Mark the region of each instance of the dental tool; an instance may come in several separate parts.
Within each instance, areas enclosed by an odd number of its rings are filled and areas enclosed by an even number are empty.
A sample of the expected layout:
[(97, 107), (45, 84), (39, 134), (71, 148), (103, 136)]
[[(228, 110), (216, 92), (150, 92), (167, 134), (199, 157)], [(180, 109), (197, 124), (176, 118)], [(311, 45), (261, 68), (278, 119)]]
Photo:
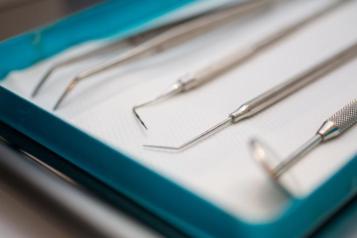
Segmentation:
[(127, 42), (131, 45), (137, 45), (142, 43), (151, 38), (155, 35), (163, 32), (177, 24), (181, 24), (182, 22), (171, 24), (148, 30), (144, 32), (119, 41), (114, 41), (88, 52), (74, 56), (65, 60), (56, 63), (51, 66), (45, 73), (39, 81), (32, 92), (31, 97), (35, 97), (46, 82), (56, 71), (60, 69), (82, 61), (94, 56), (117, 49), (122, 42)]
[(236, 110), (229, 114), (227, 118), (221, 122), (179, 146), (146, 145), (142, 145), (146, 148), (158, 150), (171, 151), (181, 151), (191, 146), (226, 127), (237, 123), (241, 121), (252, 117), (267, 109), (282, 100), (321, 78), (346, 63), (357, 57), (357, 41), (353, 45), (343, 50), (317, 65), (290, 79), (276, 86), (243, 104)]
[(55, 72), (61, 68), (74, 64), (87, 59), (96, 55), (115, 50), (124, 42), (126, 42), (133, 46), (137, 46), (161, 33), (165, 32), (169, 29), (188, 22), (213, 13), (215, 12), (222, 11), (227, 7), (225, 6), (216, 9), (190, 16), (165, 24), (162, 24), (152, 29), (149, 29), (143, 32), (138, 34), (118, 41), (114, 41), (90, 51), (72, 57), (54, 64), (48, 69), (39, 81), (32, 92), (31, 97), (35, 97), (46, 82)]
[(278, 165), (273, 165), (271, 159), (268, 155), (267, 150), (257, 139), (252, 139), (250, 143), (251, 148), (254, 160), (255, 159), (274, 181), (278, 181), (280, 177), (284, 174), (295, 165), (308, 153), (324, 142), (337, 138), (357, 123), (357, 98), (346, 105), (344, 107), (334, 114), (324, 122), (312, 138), (311, 138), (304, 144), (300, 147), (284, 160), (277, 164)]
[(237, 17), (252, 13), (267, 6), (275, 0), (253, 0), (235, 4), (221, 11), (218, 11), (198, 18), (168, 30), (128, 51), (122, 54), (117, 58), (98, 65), (88, 70), (82, 72), (72, 79), (53, 107), (53, 110), (56, 110), (69, 93), (75, 88), (78, 83), (88, 78), (133, 60), (159, 53), (175, 46), (183, 43), (197, 36), (236, 18)]
[(343, 1), (333, 1), (333, 3), (324, 7), (320, 10), (272, 34), (259, 41), (253, 45), (243, 49), (240, 49), (232, 54), (229, 55), (208, 66), (203, 68), (192, 74), (187, 74), (180, 78), (174, 83), (169, 88), (167, 91), (150, 100), (140, 104), (136, 105), (132, 108), (132, 111), (139, 123), (146, 129), (148, 128), (138, 113), (138, 109), (142, 108), (149, 105), (154, 104), (172, 97), (192, 90), (204, 85), (209, 82), (217, 78), (231, 69), (240, 65), (248, 61), (271, 47), (310, 23), (316, 20), (340, 6), (347, 1)]

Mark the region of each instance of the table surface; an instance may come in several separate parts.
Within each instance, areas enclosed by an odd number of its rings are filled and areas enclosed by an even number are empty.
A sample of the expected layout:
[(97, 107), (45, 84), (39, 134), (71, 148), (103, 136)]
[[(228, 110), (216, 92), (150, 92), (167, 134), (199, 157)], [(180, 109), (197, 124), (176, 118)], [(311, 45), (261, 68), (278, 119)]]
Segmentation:
[[(0, 181), (0, 229), (2, 238), (45, 238), (49, 237), (56, 238), (61, 238), (65, 237), (69, 238), (74, 237), (81, 237), (81, 234), (64, 224), (53, 216), (50, 216), (46, 211), (39, 209), (19, 196), (19, 194), (5, 184)], [(122, 219), (126, 219), (126, 224), (123, 228), (123, 232), (121, 237), (132, 237), (129, 235), (134, 233), (140, 237), (160, 237), (160, 235), (153, 232), (142, 225), (131, 220), (122, 215)], [(130, 225), (127, 225), (128, 221)]]
[[(47, 237), (78, 237), (76, 231), (70, 229), (60, 222), (54, 217), (49, 215), (44, 211), (40, 210), (24, 199), (12, 188), (0, 180), (0, 223), (1, 237), (6, 238), (18, 238), (25, 237), (29, 238), (34, 237), (38, 238)], [(332, 238), (336, 237), (343, 238), (350, 238), (357, 237), (357, 228), (355, 224), (357, 220), (357, 199), (356, 199), (344, 209), (333, 219), (320, 229), (313, 237), (324, 238)], [(139, 229), (145, 231), (141, 233), (141, 237), (158, 237), (160, 236), (142, 227), (144, 225), (130, 221), (130, 225), (125, 227), (126, 231), (123, 231), (123, 237), (130, 237), (126, 234), (132, 233), (127, 230), (135, 230)]]
[[(120, 237), (161, 237), (158, 233), (142, 224), (133, 217), (125, 213), (118, 209), (114, 209), (95, 198), (89, 193), (64, 179), (51, 172), (47, 171), (50, 176), (41, 176), (40, 179), (45, 180), (48, 185), (48, 196), (42, 193), (40, 181), (37, 188), (23, 181), (16, 172), (14, 173), (9, 172), (8, 167), (4, 161), (8, 158), (16, 163), (23, 161), (29, 162), (25, 157), (21, 156), (17, 158), (9, 156), (4, 151), (4, 144), (0, 141), (1, 148), (0, 153), (0, 233), (2, 238), (33, 237), (39, 238), (44, 237), (79, 237), (97, 235)], [(19, 168), (42, 174), (44, 169), (38, 170), (34, 170), (30, 167), (21, 167), (20, 164)], [(53, 190), (57, 190), (57, 194), (60, 202), (53, 200)], [(70, 207), (72, 211), (68, 212), (63, 203), (71, 203)], [(87, 223), (83, 223), (83, 217), (88, 216), (97, 217), (87, 219)], [(31, 180), (24, 172), (24, 179), (28, 181)], [(109, 228), (109, 233), (102, 232), (105, 227)], [(87, 214), (83, 209), (92, 211)], [(109, 225), (103, 227), (103, 221)], [(109, 227), (115, 225), (114, 231)], [(31, 177), (36, 177), (33, 172)], [(60, 182), (54, 183), (53, 179)], [(60, 194), (66, 194), (63, 198)], [(108, 209), (110, 209), (110, 213), (108, 216)]]

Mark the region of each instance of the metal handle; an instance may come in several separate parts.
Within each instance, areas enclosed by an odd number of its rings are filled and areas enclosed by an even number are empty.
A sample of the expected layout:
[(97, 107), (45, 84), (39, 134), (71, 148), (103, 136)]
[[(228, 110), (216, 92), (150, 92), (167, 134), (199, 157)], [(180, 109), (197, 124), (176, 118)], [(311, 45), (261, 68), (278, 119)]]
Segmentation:
[(343, 133), (351, 127), (357, 123), (357, 99), (354, 99), (354, 100), (345, 106), (340, 110), (333, 115), (327, 120), (324, 123), (319, 130), (317, 134), (321, 135), (324, 141), (335, 138), (337, 136), (338, 136)]
[(265, 39), (257, 43), (256, 46), (257, 50), (261, 50), (269, 47), (273, 45), (275, 42), (280, 40), (288, 36), (294, 32), (302, 28), (308, 24), (318, 19), (324, 15), (334, 10), (338, 7), (339, 7), (348, 2), (352, 0), (335, 0), (330, 4), (313, 14), (305, 18), (290, 26), (288, 26), (277, 32), (269, 36)]
[(214, 79), (234, 67), (244, 63), (253, 57), (259, 54), (268, 49), (275, 44), (280, 41), (312, 22), (318, 19), (328, 13), (334, 10), (350, 0), (341, 0), (339, 1), (335, 1), (331, 4), (308, 16), (271, 34), (247, 48), (236, 51), (205, 68), (199, 71), (185, 81), (183, 83), (184, 90), (189, 90), (206, 83)]
[(355, 43), (346, 49), (326, 60), (316, 66), (305, 72), (287, 81), (282, 83), (262, 94), (247, 102), (231, 114), (232, 118), (236, 121), (252, 116), (261, 111), (267, 108), (297, 91), (327, 74), (342, 65), (351, 60), (357, 56), (357, 43)]
[(357, 99), (354, 99), (354, 100), (339, 111), (329, 118), (329, 120), (334, 122), (339, 129), (343, 132), (354, 125), (357, 121)]
[(243, 63), (250, 58), (256, 53), (254, 47), (248, 47), (242, 50), (222, 59), (214, 64), (210, 64), (210, 65), (200, 70), (186, 80), (183, 84), (185, 90), (190, 90), (201, 85), (206, 83), (216, 78), (222, 74), (242, 63)]
[(306, 154), (307, 154), (323, 142), (335, 138), (356, 124), (357, 124), (357, 97), (333, 115), (327, 120), (323, 124), (315, 135), (309, 140), (305, 143), (276, 166), (275, 167), (270, 163), (271, 159), (267, 157), (267, 154), (273, 154), (271, 153), (266, 153), (264, 146), (260, 142), (255, 139), (251, 141), (252, 148), (254, 153), (254, 157), (262, 166), (274, 180), (277, 180), (285, 173), (300, 161), (303, 159)]
[(77, 78), (82, 79), (89, 77), (98, 73), (112, 68), (125, 62), (129, 62), (138, 57), (144, 57), (162, 50), (173, 47), (185, 41), (210, 30), (211, 29), (218, 26), (235, 17), (238, 15), (251, 13), (252, 11), (260, 9), (268, 4), (272, 2), (272, 0), (255, 0), (233, 6), (229, 9), (198, 18), (175, 28), (167, 31), (158, 36), (151, 39), (132, 50), (124, 54), (110, 62), (106, 62), (81, 73)]

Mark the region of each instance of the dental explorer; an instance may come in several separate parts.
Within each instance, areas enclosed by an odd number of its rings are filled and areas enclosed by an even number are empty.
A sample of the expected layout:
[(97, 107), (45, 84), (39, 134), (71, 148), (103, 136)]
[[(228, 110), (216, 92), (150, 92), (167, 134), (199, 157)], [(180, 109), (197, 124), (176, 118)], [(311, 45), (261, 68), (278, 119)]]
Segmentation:
[(152, 29), (149, 29), (143, 32), (138, 34), (118, 41), (114, 41), (90, 51), (72, 57), (54, 64), (48, 69), (39, 81), (32, 92), (31, 97), (35, 97), (39, 92), (42, 87), (51, 76), (59, 69), (73, 64), (84, 60), (97, 55), (117, 49), (122, 42), (127, 42), (131, 45), (135, 46), (139, 45), (148, 40), (170, 29), (193, 20), (216, 12), (223, 11), (226, 9), (226, 5), (217, 9), (211, 10), (191, 16), (185, 17), (183, 19), (175, 20), (172, 22), (166, 24), (160, 25)]
[(280, 180), (278, 179), (296, 164), (308, 153), (324, 142), (334, 139), (341, 135), (357, 123), (357, 98), (346, 105), (341, 109), (324, 122), (315, 134), (315, 135), (299, 148), (284, 160), (275, 166), (269, 163), (268, 157), (266, 151), (260, 142), (256, 139), (252, 139), (250, 143), (251, 149), (253, 153), (254, 158), (262, 167), (274, 181)]
[(80, 72), (76, 77), (72, 79), (53, 107), (53, 111), (57, 109), (65, 98), (76, 86), (79, 82), (105, 71), (139, 58), (157, 53), (173, 47), (195, 37), (227, 22), (239, 16), (249, 14), (265, 7), (275, 1), (273, 0), (254, 0), (236, 4), (222, 11), (219, 11), (196, 19), (168, 30), (130, 50), (122, 54), (117, 58), (98, 65), (89, 70)]
[(156, 28), (148, 30), (133, 36), (126, 38), (122, 40), (111, 42), (103, 46), (97, 48), (91, 51), (78, 55), (74, 56), (70, 58), (56, 63), (51, 66), (45, 73), (41, 78), (38, 83), (35, 87), (30, 97), (35, 97), (46, 82), (56, 71), (67, 66), (74, 64), (87, 59), (96, 55), (106, 53), (104, 52), (109, 52), (117, 48), (122, 42), (127, 42), (131, 45), (135, 46), (140, 44), (151, 38), (155, 35), (159, 34), (176, 25), (181, 24), (190, 19), (183, 19), (182, 21), (174, 22), (171, 24), (160, 26)]
[(263, 110), (267, 109), (280, 101), (321, 78), (346, 63), (357, 57), (357, 41), (353, 45), (341, 51), (333, 56), (302, 73), (276, 86), (241, 105), (238, 109), (229, 114), (227, 118), (221, 122), (179, 146), (146, 145), (142, 145), (146, 148), (172, 151), (180, 151), (185, 149), (226, 127), (237, 123), (243, 120), (253, 117)]
[(164, 100), (172, 97), (195, 89), (217, 78), (231, 69), (245, 63), (263, 52), (310, 23), (316, 20), (345, 3), (347, 1), (333, 1), (333, 3), (310, 15), (268, 36), (253, 45), (243, 49), (240, 49), (232, 54), (230, 54), (208, 66), (201, 69), (194, 73), (185, 75), (180, 78), (170, 86), (169, 90), (154, 98), (146, 102), (133, 106), (132, 111), (139, 123), (146, 129), (148, 128), (138, 113), (138, 109)]

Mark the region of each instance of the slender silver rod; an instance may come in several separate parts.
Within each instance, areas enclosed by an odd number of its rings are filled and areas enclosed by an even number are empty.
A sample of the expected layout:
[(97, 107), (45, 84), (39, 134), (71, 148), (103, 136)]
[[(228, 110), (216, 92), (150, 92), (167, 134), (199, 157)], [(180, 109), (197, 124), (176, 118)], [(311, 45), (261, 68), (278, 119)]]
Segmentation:
[(322, 141), (323, 140), (321, 135), (317, 134), (295, 151), (285, 160), (279, 164), (272, 170), (273, 174), (276, 178), (278, 178), (297, 163), (308, 153), (319, 145)]
[(223, 121), (215, 125), (206, 131), (202, 133), (196, 137), (192, 139), (177, 147), (173, 146), (169, 146), (151, 145), (143, 145), (145, 148), (157, 150), (158, 150), (179, 151), (187, 148), (204, 139), (210, 135), (214, 133), (218, 130), (220, 130), (232, 124), (232, 119), (230, 118), (228, 118)]
[(138, 113), (137, 110), (138, 109), (145, 106), (165, 99), (173, 96), (177, 94), (181, 89), (180, 85), (176, 85), (176, 83), (170, 90), (162, 94), (151, 100), (141, 104), (137, 105), (132, 108), (132, 111), (139, 123), (146, 129), (148, 129), (146, 125)]
[(95, 56), (116, 50), (124, 43), (128, 43), (131, 45), (138, 45), (150, 39), (155, 35), (159, 34), (176, 25), (184, 23), (180, 21), (167, 25), (165, 25), (152, 29), (146, 31), (130, 37), (118, 41), (118, 40), (114, 41), (90, 51), (86, 52), (82, 54), (78, 54), (72, 57), (54, 64), (48, 69), (39, 81), (32, 92), (31, 97), (35, 97), (39, 92), (43, 86), (52, 75), (58, 70), (65, 67), (82, 61)]
[(62, 102), (72, 90), (76, 87), (78, 83), (88, 78), (103, 72), (140, 58), (149, 56), (176, 46), (185, 42), (227, 22), (239, 16), (245, 15), (261, 9), (274, 1), (275, 0), (254, 0), (237, 4), (224, 10), (204, 16), (166, 31), (136, 47), (122, 54), (117, 58), (95, 66), (88, 70), (80, 72), (69, 84), (55, 104), (53, 110), (58, 109)]
[(239, 66), (243, 64), (257, 56), (284, 39), (302, 28), (341, 6), (351, 0), (344, 0), (340, 1), (335, 1), (310, 15), (278, 31), (273, 33), (254, 44), (244, 49), (240, 49), (230, 54), (208, 66), (201, 69), (194, 73), (185, 75), (175, 82), (171, 87), (171, 89), (157, 97), (144, 103), (137, 105), (133, 107), (133, 113), (142, 126), (146, 129), (148, 128), (137, 112), (139, 108), (162, 101), (177, 95), (194, 89), (204, 85), (209, 82), (217, 78), (231, 69)]
[(156, 27), (126, 38), (118, 40), (115, 40), (103, 46), (98, 47), (93, 50), (81, 54), (77, 54), (72, 57), (54, 64), (48, 69), (39, 81), (35, 87), (31, 95), (33, 97), (35, 97), (46, 82), (56, 71), (67, 66), (74, 64), (100, 54), (104, 54), (116, 50), (121, 47), (121, 44), (126, 43), (130, 45), (137, 46), (172, 28), (181, 25), (198, 18), (212, 14), (219, 11), (223, 11), (227, 6), (224, 6), (213, 10), (209, 10), (202, 13), (196, 14), (192, 16), (184, 17), (183, 19), (175, 20), (172, 22), (163, 24)]
[(307, 154), (315, 148), (322, 143), (327, 141), (338, 137), (352, 127), (357, 124), (357, 98), (349, 103), (343, 107), (324, 122), (320, 128), (313, 137), (295, 151), (285, 159), (276, 166), (274, 168), (269, 162), (271, 158), (268, 158), (266, 151), (262, 145), (259, 141), (255, 139), (251, 141), (252, 149), (254, 158), (274, 180), (277, 180), (284, 174), (300, 161)]
[[(233, 111), (223, 122), (230, 120), (232, 125), (242, 120), (247, 119), (258, 114), (262, 111), (269, 108), (289, 96), (312, 83), (322, 78), (329, 73), (348, 62), (357, 57), (357, 41), (355, 43), (317, 65), (290, 79), (272, 88), (240, 106), (237, 110)], [(219, 131), (222, 127), (216, 127), (218, 128), (209, 129), (185, 143), (177, 147), (173, 146), (143, 145), (147, 148), (154, 148), (164, 150), (179, 151), (187, 148), (191, 145)]]

